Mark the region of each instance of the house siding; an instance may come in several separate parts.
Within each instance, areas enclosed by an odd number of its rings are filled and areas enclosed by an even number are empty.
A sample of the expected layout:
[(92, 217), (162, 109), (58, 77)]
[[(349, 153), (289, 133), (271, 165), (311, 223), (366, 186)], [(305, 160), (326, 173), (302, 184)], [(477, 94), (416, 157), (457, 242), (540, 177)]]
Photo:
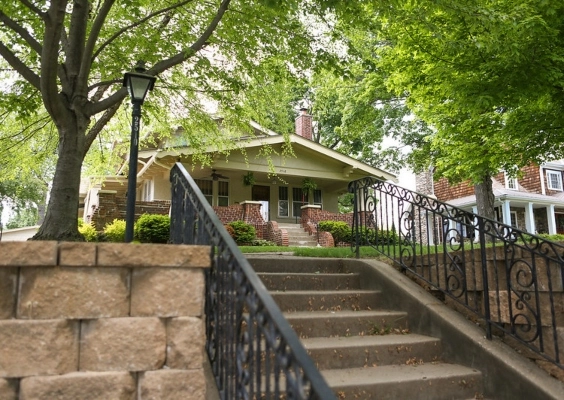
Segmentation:
[(474, 186), (468, 181), (457, 184), (450, 186), (446, 178), (440, 178), (438, 182), (435, 183), (434, 187), (434, 191), (435, 195), (439, 201), (447, 202), (450, 200), (456, 199), (468, 196), (474, 195)]

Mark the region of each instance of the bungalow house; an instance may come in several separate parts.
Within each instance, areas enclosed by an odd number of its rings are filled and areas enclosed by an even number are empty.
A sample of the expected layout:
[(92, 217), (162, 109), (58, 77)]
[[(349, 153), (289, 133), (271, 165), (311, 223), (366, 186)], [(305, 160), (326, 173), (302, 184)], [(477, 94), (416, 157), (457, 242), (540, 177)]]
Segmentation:
[[(533, 233), (564, 234), (564, 190), (563, 181), (564, 159), (539, 165), (531, 165), (521, 169), (521, 175), (514, 179), (504, 172), (498, 173), (493, 179), (493, 190), (495, 198), (495, 214), (498, 221), (524, 231)], [(468, 182), (453, 185), (449, 185), (447, 180), (443, 178), (434, 183), (431, 171), (417, 175), (416, 182), (416, 192), (433, 195), (439, 200), (468, 211), (476, 213), (477, 209), (473, 185)]]
[[(232, 150), (228, 157), (210, 152), (212, 156), (212, 165), (202, 166), (193, 156), (190, 148), (183, 145), (138, 150), (137, 203), (136, 215), (147, 212), (156, 213), (168, 213), (171, 191), (169, 172), (176, 161), (182, 162), (224, 224), (236, 220), (244, 220), (260, 228), (268, 223), (301, 223), (304, 227), (308, 224), (327, 219), (348, 221), (352, 215), (339, 214), (338, 197), (346, 193), (348, 182), (368, 176), (376, 176), (386, 180), (397, 180), (394, 175), (328, 148), (312, 140), (312, 116), (302, 111), (295, 121), (296, 131), (288, 139), (253, 122), (254, 136), (240, 142), (242, 149)], [(103, 183), (92, 188), (84, 194), (84, 219), (93, 222), (97, 228), (102, 229), (104, 224), (116, 218), (124, 218), (127, 176), (119, 175), (105, 177)], [(259, 153), (264, 146), (270, 146), (274, 151), (270, 160)], [(283, 147), (289, 141), (295, 156), (283, 156)], [(316, 188), (312, 191), (304, 190), (304, 178)]]

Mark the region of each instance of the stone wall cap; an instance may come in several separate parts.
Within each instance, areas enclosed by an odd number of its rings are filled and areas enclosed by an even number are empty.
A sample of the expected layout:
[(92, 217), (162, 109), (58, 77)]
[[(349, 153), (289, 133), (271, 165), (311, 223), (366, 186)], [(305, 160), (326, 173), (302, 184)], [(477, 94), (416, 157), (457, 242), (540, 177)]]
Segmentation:
[(53, 266), (57, 265), (58, 247), (58, 242), (54, 241), (29, 241), (19, 242), (15, 241), (11, 242), (8, 241), (4, 242), (0, 242), (0, 266), (20, 267), (29, 266)]
[(120, 243), (98, 243), (97, 266), (120, 267), (180, 267), (209, 268), (211, 264), (210, 253), (210, 247), (201, 245), (152, 244)]
[(255, 201), (245, 200), (246, 201), (241, 201), (240, 204), (263, 204), (259, 201)]
[(308, 205), (301, 206), (300, 209), (305, 209), (309, 208), (316, 209), (321, 209), (321, 206), (320, 205), (306, 204)]

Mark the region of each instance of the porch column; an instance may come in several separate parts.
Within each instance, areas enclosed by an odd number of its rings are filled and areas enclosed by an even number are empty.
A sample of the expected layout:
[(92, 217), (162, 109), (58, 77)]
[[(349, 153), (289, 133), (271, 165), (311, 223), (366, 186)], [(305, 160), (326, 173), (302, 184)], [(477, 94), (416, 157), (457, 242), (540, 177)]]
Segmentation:
[(555, 207), (552, 203), (551, 205), (547, 206), (546, 210), (547, 210), (548, 231), (549, 234), (552, 235), (557, 233), (556, 227), (555, 212)]
[(434, 224), (435, 216), (432, 212), (426, 211), (426, 230), (427, 244), (431, 246), (435, 244), (434, 242), (435, 228)]
[[(474, 234), (474, 243), (478, 243), (480, 239), (480, 235), (478, 233), (478, 222), (476, 217), (474, 217), (473, 223), (475, 227)], [(477, 206), (473, 206), (472, 208), (472, 212), (473, 214), (478, 215), (478, 208)]]
[(502, 202), (502, 209), (503, 219), (503, 223), (509, 226), (511, 226), (511, 220), (510, 205), (510, 201), (508, 200), (506, 200)]
[(529, 202), (525, 208), (525, 219), (526, 229), (528, 233), (530, 233), (534, 234), (536, 231), (535, 223), (534, 218), (533, 203)]

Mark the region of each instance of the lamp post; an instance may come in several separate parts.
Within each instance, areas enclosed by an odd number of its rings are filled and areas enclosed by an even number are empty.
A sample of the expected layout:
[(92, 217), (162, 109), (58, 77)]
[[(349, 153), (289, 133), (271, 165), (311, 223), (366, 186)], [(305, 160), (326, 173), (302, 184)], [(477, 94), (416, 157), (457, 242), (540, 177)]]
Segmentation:
[(128, 88), (132, 104), (132, 122), (130, 152), (129, 161), (128, 184), (126, 210), (126, 219), (125, 242), (131, 242), (133, 238), (134, 219), (135, 215), (136, 189), (137, 161), (138, 155), (139, 133), (141, 114), (141, 107), (149, 90), (153, 89), (156, 77), (144, 73), (146, 69), (143, 62), (139, 61), (132, 72), (125, 73), (123, 81), (123, 86)]

